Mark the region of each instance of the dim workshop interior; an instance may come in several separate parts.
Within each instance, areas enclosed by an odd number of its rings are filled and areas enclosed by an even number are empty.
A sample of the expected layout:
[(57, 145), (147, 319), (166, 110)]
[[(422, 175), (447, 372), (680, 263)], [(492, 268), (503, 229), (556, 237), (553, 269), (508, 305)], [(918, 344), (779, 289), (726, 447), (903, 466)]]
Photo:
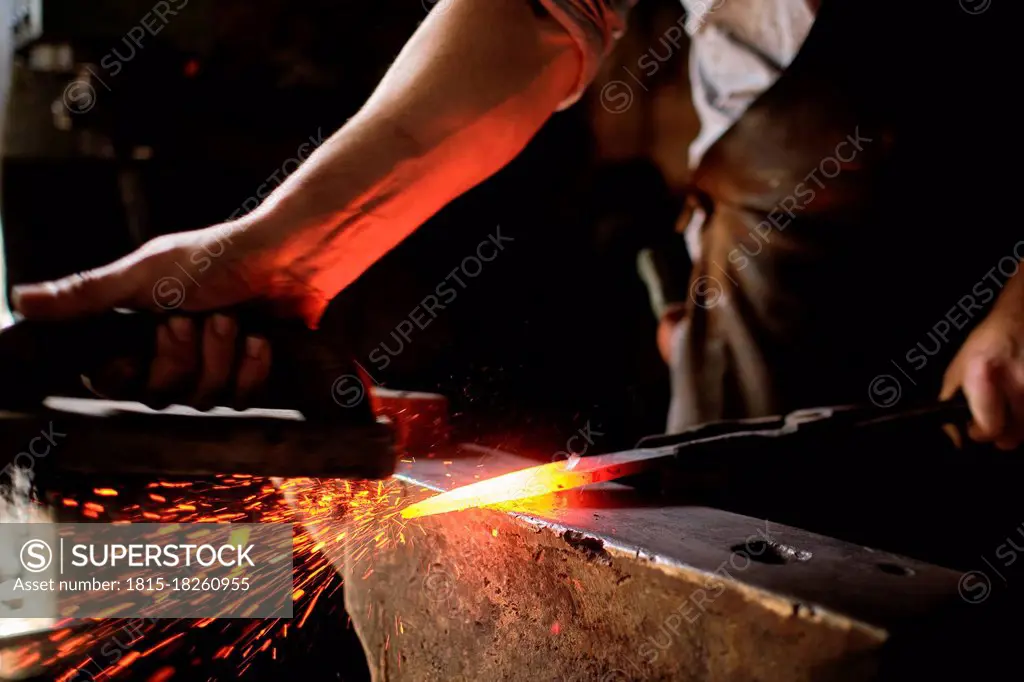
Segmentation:
[(0, 469), (0, 681), (738, 682), (1004, 680), (1018, 674), (1024, 531), (1024, 233), (1012, 214), (1019, 153), (1007, 99), (1011, 45), (1006, 0), (478, 0), (90, 0), (0, 0), (0, 219)]

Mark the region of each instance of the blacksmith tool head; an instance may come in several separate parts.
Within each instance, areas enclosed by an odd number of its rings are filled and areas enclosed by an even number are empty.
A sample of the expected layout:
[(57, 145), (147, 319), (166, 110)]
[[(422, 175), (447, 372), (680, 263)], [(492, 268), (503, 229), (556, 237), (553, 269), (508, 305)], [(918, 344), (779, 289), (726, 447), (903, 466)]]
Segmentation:
[(238, 412), (221, 407), (206, 413), (178, 406), (156, 411), (135, 403), (87, 399), (81, 379), (117, 357), (147, 363), (152, 354), (158, 315), (112, 312), (101, 316), (62, 322), (21, 321), (0, 333), (0, 433), (7, 467), (32, 468), (36, 471), (91, 473), (114, 475), (200, 476), (235, 473), (281, 477), (384, 478), (392, 473), (396, 462), (390, 428), (376, 420), (361, 372), (339, 343), (297, 324), (244, 322), (244, 331), (264, 335), (273, 347), (273, 366), (259, 408)]

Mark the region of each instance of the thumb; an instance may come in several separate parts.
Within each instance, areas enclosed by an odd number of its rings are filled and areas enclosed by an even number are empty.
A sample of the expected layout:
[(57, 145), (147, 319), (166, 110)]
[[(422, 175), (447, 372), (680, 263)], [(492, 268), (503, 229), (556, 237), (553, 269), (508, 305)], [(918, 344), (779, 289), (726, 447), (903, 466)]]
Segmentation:
[[(958, 354), (944, 375), (942, 386), (939, 396), (940, 400), (946, 401), (954, 398), (957, 394), (962, 393), (962, 387), (961, 356)], [(942, 425), (943, 430), (957, 449), (962, 449), (965, 440), (964, 434), (968, 425), (951, 423)]]
[(961, 379), (959, 367), (955, 359), (953, 364), (949, 367), (943, 378), (941, 389), (939, 395), (939, 399), (944, 401), (952, 399), (961, 389)]
[(97, 314), (116, 307), (128, 306), (134, 301), (137, 288), (138, 268), (130, 267), (131, 263), (124, 259), (103, 267), (75, 274), (58, 280), (14, 287), (12, 293), (12, 303), (14, 308), (28, 319), (63, 319)]

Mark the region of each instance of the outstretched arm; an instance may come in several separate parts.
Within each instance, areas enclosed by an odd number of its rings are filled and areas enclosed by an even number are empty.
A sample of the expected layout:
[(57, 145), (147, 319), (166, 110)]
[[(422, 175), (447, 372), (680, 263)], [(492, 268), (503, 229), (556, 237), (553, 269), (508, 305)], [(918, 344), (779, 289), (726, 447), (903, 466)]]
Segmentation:
[[(256, 296), (284, 302), (314, 323), (329, 300), (451, 199), (488, 177), (514, 157), (563, 100), (572, 94), (580, 76), (582, 58), (570, 35), (548, 13), (534, 9), (528, 0), (454, 1), (425, 19), (361, 111), (331, 137), (254, 212), (238, 220), (203, 230), (160, 237), (124, 259), (100, 269), (37, 287), (25, 287), (16, 292), (16, 307), (29, 317), (59, 317), (96, 312), (113, 307), (153, 308), (153, 283), (175, 274), (187, 289), (181, 307), (196, 310), (217, 308)], [(175, 266), (189, 263), (189, 255), (212, 241), (230, 250), (193, 284)]]
[[(54, 282), (16, 288), (14, 305), (25, 317), (41, 319), (86, 315), (114, 308), (216, 310), (254, 299), (265, 300), (287, 315), (298, 315), (315, 326), (330, 300), (446, 203), (492, 174), (514, 157), (558, 106), (577, 97), (623, 24), (621, 15), (632, 0), (449, 0), (422, 23), (365, 106), (253, 212), (237, 220), (199, 230), (162, 236), (112, 264)], [(157, 356), (149, 368), (125, 368), (126, 379), (145, 371), (147, 394), (153, 402), (183, 402), (205, 406), (230, 391), (240, 401), (266, 378), (270, 363), (270, 347), (259, 337), (241, 338), (233, 319), (217, 313), (196, 330), (190, 318), (173, 316), (157, 330)], [(98, 388), (117, 396), (115, 382)], [(203, 272), (190, 272), (199, 254)]]
[(516, 156), (557, 107), (574, 89), (580, 73), (580, 56), (570, 37), (551, 17), (520, 0), (490, 0), (486, 2), (454, 1), (444, 12), (432, 14), (403, 50), (369, 101), (351, 121), (327, 141), (271, 198), (251, 220), (268, 222), (270, 232), (288, 235), (270, 267), (314, 288), (324, 304), (448, 202), (496, 172)]

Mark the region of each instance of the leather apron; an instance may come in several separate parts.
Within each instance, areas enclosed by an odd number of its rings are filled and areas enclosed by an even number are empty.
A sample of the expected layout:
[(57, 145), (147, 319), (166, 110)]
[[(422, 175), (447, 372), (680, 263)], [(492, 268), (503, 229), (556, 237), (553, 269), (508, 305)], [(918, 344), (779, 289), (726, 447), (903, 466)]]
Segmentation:
[[(945, 368), (972, 327), (980, 321), (1013, 268), (1012, 253), (1022, 231), (993, 224), (993, 206), (972, 204), (971, 195), (983, 182), (974, 169), (993, 160), (995, 133), (964, 114), (984, 104), (984, 91), (990, 84), (982, 73), (956, 73), (965, 53), (986, 59), (986, 34), (995, 17), (972, 16), (955, 3), (891, 2), (882, 6), (845, 0), (824, 0), (804, 45), (787, 70), (706, 153), (693, 178), (708, 216), (700, 236), (701, 252), (690, 281), (687, 320), (676, 337), (673, 350), (673, 397), (668, 432), (708, 421), (773, 415), (808, 406), (870, 402), (887, 407), (909, 398), (936, 397)], [(986, 273), (1001, 263), (1003, 269), (986, 279)], [(963, 50), (950, 50), (954, 38)]]

